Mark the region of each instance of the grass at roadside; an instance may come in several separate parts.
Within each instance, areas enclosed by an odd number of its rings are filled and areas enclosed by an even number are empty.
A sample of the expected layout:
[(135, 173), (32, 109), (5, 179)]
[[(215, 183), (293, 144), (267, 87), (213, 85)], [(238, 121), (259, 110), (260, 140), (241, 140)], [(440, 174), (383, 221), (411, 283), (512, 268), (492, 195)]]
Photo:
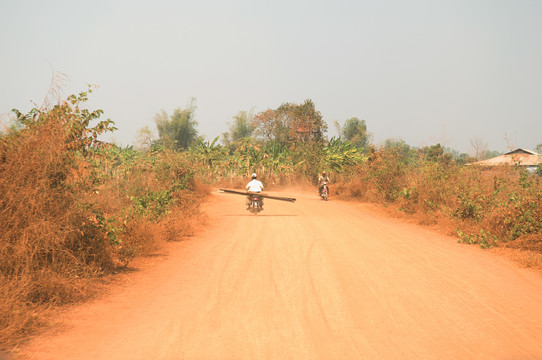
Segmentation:
[[(389, 149), (381, 149), (374, 152), (368, 162), (336, 177), (336, 183), (332, 190), (339, 198), (378, 203), (412, 218), (423, 224), (437, 225), (458, 237), (459, 242), (478, 245), (484, 248), (503, 247), (518, 249), (535, 254), (542, 254), (542, 182), (540, 176), (529, 173), (520, 167), (495, 169), (490, 170), (458, 164), (445, 158), (428, 159), (417, 154), (405, 157)], [(527, 263), (537, 267), (542, 265), (537, 256)]]
[(199, 205), (209, 190), (199, 180), (191, 162), (182, 154), (168, 151), (141, 153), (129, 148), (120, 148), (99, 142), (97, 136), (112, 127), (111, 121), (98, 121), (100, 111), (91, 112), (82, 107), (87, 95), (82, 93), (49, 110), (34, 110), (26, 115), (18, 114), (20, 127), (12, 129), (0, 137), (0, 350), (9, 348), (26, 339), (49, 320), (46, 315), (48, 309), (82, 300), (92, 296), (96, 285), (106, 276), (123, 269), (137, 256), (150, 253), (166, 241), (175, 241), (193, 233), (194, 220), (200, 215)]

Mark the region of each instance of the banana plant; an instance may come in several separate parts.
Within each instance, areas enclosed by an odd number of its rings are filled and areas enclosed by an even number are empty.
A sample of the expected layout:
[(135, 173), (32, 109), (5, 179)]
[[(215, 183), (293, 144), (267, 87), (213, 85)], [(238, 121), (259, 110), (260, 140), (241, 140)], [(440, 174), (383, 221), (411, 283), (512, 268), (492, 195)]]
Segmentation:
[(202, 137), (198, 137), (196, 146), (192, 147), (192, 152), (203, 157), (203, 165), (207, 165), (209, 169), (213, 167), (214, 162), (221, 160), (225, 155), (225, 149), (221, 145), (217, 143), (219, 139), (219, 135), (211, 141), (204, 141)]
[(344, 141), (339, 138), (332, 138), (324, 148), (325, 163), (329, 170), (336, 171), (342, 171), (344, 167), (357, 165), (362, 163), (366, 160), (366, 156), (361, 151), (358, 147), (348, 141)]
[(265, 145), (262, 151), (264, 154), (262, 165), (267, 168), (269, 172), (276, 174), (292, 173), (293, 169), (293, 152), (285, 145), (275, 141), (273, 141), (265, 144)]

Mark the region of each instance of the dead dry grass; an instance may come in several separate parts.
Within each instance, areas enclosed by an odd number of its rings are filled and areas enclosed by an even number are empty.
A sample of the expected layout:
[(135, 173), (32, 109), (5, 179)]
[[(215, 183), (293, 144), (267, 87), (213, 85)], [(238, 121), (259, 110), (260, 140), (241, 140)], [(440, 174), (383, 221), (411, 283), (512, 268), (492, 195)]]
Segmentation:
[(542, 255), (541, 253), (528, 250), (524, 250), (511, 248), (501, 247), (496, 247), (489, 250), (499, 256), (505, 257), (514, 263), (523, 268), (527, 268), (542, 274)]
[(192, 170), (179, 154), (167, 153), (151, 155), (129, 164), (122, 163), (113, 169), (106, 153), (93, 155), (85, 143), (79, 147), (71, 127), (76, 116), (69, 106), (38, 115), (22, 130), (9, 132), (0, 138), (0, 351), (11, 348), (49, 323), (49, 309), (87, 299), (96, 293), (96, 286), (105, 278), (126, 268), (135, 257), (157, 252), (165, 242), (181, 240), (197, 231), (200, 216), (199, 205), (210, 188), (191, 176)]

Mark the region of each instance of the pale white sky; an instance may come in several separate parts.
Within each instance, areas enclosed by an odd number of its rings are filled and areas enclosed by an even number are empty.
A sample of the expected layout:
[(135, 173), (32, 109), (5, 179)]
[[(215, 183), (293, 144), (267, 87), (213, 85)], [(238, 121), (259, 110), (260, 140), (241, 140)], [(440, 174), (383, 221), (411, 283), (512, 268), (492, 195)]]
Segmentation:
[(67, 74), (70, 80), (64, 95), (84, 91), (88, 83), (100, 86), (91, 97), (91, 108), (102, 108), (119, 129), (112, 137), (122, 146), (132, 143), (138, 130), (144, 126), (154, 127), (152, 117), (162, 109), (169, 113), (195, 96), (200, 133), (210, 140), (228, 129), (226, 123), (241, 110), (263, 111), (286, 102), (300, 103), (311, 98), (329, 126), (329, 136), (335, 135), (334, 120), (342, 122), (351, 117), (365, 119), (376, 143), (388, 138), (401, 138), (414, 147), (439, 143), (464, 152), (472, 151), (470, 140), (476, 137), (486, 142), (491, 150), (506, 151), (509, 144), (532, 149), (542, 141), (542, 0), (385, 0), (381, 1), (345, 0), (274, 0), (190, 1), (86, 0), (0, 0), (0, 114), (7, 114), (13, 107), (25, 112), (32, 108), (31, 100), (41, 105), (50, 83), (53, 69)]

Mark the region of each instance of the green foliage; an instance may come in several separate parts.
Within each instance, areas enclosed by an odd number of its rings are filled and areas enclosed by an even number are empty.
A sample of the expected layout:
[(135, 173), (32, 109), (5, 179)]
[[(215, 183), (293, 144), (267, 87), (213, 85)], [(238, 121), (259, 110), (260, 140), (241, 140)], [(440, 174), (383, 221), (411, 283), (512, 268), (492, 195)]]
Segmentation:
[(372, 148), (369, 156), (368, 161), (364, 170), (368, 181), (371, 181), (374, 185), (384, 196), (385, 201), (394, 201), (400, 196), (404, 187), (402, 184), (409, 168), (418, 158), (416, 152), (402, 140), (387, 139), (385, 143), (385, 146), (379, 149)]
[(366, 161), (366, 157), (362, 153), (360, 148), (347, 140), (342, 140), (339, 138), (332, 138), (324, 148), (323, 153), (324, 151), (325, 166), (328, 171), (342, 172), (347, 167), (349, 167), (361, 164)]
[(222, 147), (218, 144), (219, 137), (218, 136), (212, 141), (204, 141), (202, 137), (198, 137), (196, 145), (192, 149), (192, 153), (200, 156), (202, 160), (202, 164), (208, 166), (209, 168), (213, 167), (213, 163), (222, 160), (226, 155), (226, 149)]
[(465, 165), (476, 161), (476, 159), (465, 153), (461, 153), (456, 157), (454, 157), (455, 162), (459, 165)]
[(391, 154), (400, 162), (404, 164), (414, 163), (418, 158), (417, 154), (411, 146), (407, 144), (403, 139), (399, 139), (390, 138), (385, 140), (382, 149), (385, 152)]
[[(16, 116), (17, 123), (21, 124), (23, 129), (38, 126), (43, 126), (50, 122), (55, 122), (63, 126), (68, 135), (65, 138), (68, 149), (84, 153), (91, 148), (106, 147), (110, 145), (98, 139), (104, 133), (116, 130), (114, 123), (111, 119), (98, 121), (99, 122), (91, 127), (91, 122), (99, 119), (103, 112), (101, 109), (93, 111), (89, 110), (82, 105), (88, 100), (88, 95), (93, 92), (90, 86), (86, 92), (81, 92), (78, 96), (74, 95), (70, 95), (65, 102), (54, 106), (51, 110), (34, 108), (27, 114), (23, 114), (16, 109), (11, 110)], [(14, 128), (12, 135), (20, 132), (19, 128)]]
[[(345, 195), (396, 206), (398, 210), (408, 213), (418, 213), (429, 219), (439, 220), (444, 217), (449, 221), (469, 230), (458, 232), (461, 242), (477, 244), (483, 247), (495, 246), (500, 242), (508, 242), (519, 238), (532, 237), (542, 234), (542, 190), (539, 178), (520, 167), (497, 169), (492, 169), (490, 173), (477, 168), (460, 164), (447, 155), (439, 144), (418, 150), (411, 148), (403, 142), (391, 139), (387, 141), (383, 147), (372, 149), (366, 162), (341, 172), (338, 177), (346, 183), (337, 185)], [(532, 240), (532, 247), (537, 249), (536, 241)]]
[(474, 191), (473, 195), (473, 190), (469, 188), (470, 189), (463, 189), (458, 195), (459, 204), (455, 210), (453, 210), (453, 215), (463, 220), (467, 219), (471, 219), (477, 221), (481, 220), (483, 216), (482, 211), (484, 208), (484, 204), (485, 198), (480, 192)]
[(119, 238), (119, 233), (123, 230), (118, 224), (118, 219), (115, 217), (111, 217), (107, 218), (101, 210), (92, 207), (87, 204), (84, 205), (93, 213), (93, 217), (89, 218), (95, 227), (96, 226), (99, 230), (106, 235), (109, 240), (110, 245), (114, 246), (118, 246), (121, 242)]
[(295, 106), (293, 110), (293, 121), (290, 125), (290, 137), (296, 138), (296, 141), (305, 143), (312, 142), (319, 144), (323, 143), (325, 139), (325, 134), (327, 131), (327, 125), (323, 120), (322, 116), (319, 111), (316, 110), (315, 105), (309, 98), (303, 104)]
[(457, 228), (456, 232), (459, 238), (458, 242), (468, 244), (476, 244), (483, 248), (490, 248), (497, 245), (498, 241), (498, 238), (490, 232), (480, 228), (479, 234), (472, 234), (466, 233)]
[(133, 203), (133, 212), (139, 216), (148, 218), (152, 220), (157, 220), (164, 215), (168, 214), (170, 209), (175, 202), (175, 200), (172, 194), (172, 189), (162, 190), (154, 191), (148, 190), (143, 194), (139, 196), (134, 196), (130, 197)]
[(356, 146), (362, 149), (366, 149), (369, 144), (370, 136), (368, 132), (365, 120), (359, 120), (356, 116), (345, 121), (344, 125), (342, 127), (336, 122), (335, 124), (339, 132), (341, 139), (344, 139)]
[(527, 170), (522, 168), (519, 168), (519, 183), (521, 187), (525, 189), (532, 188), (533, 184), (533, 180), (534, 180)]
[(437, 145), (432, 145), (428, 147), (424, 147), (421, 151), (424, 156), (426, 161), (437, 162), (448, 164), (452, 161), (452, 155), (445, 153), (444, 148), (439, 144), (435, 144)]
[[(311, 180), (322, 169), (338, 171), (362, 163), (366, 159), (361, 153), (362, 149), (347, 141), (333, 139), (328, 143), (324, 140), (327, 126), (311, 100), (307, 100), (301, 105), (285, 103), (275, 110), (268, 110), (254, 116), (248, 112), (239, 112), (230, 128), (230, 132), (223, 134), (225, 147), (218, 144), (218, 137), (211, 141), (207, 141), (199, 137), (191, 144), (188, 153), (191, 160), (204, 167), (198, 167), (196, 171), (209, 180), (227, 177), (245, 177), (254, 171), (265, 177), (279, 178), (295, 174)], [(151, 152), (158, 152), (168, 148), (176, 149), (169, 133), (176, 133), (171, 128), (171, 121), (163, 111), (155, 117), (161, 138), (150, 147)], [(254, 130), (258, 137), (251, 137)]]
[(166, 148), (177, 150), (183, 150), (187, 149), (197, 141), (198, 132), (197, 127), (198, 123), (194, 118), (194, 114), (196, 107), (193, 100), (186, 108), (176, 108), (170, 117), (164, 110), (155, 115), (154, 119), (158, 130), (159, 138), (159, 143)]
[(482, 158), (482, 160), (493, 158), (498, 156), (502, 155), (502, 152), (497, 151), (493, 150), (489, 150), (485, 152)]
[[(166, 220), (173, 209), (191, 207), (195, 205), (191, 194), (194, 190), (194, 175), (187, 154), (167, 150), (151, 151), (143, 153), (135, 150), (131, 147), (121, 148), (114, 146), (105, 150), (99, 150), (99, 156), (94, 157), (93, 167), (96, 174), (93, 178), (95, 192), (98, 196), (89, 205), (93, 209), (95, 216), (94, 222), (106, 233), (120, 262), (125, 265), (145, 247), (145, 242), (134, 243), (132, 239), (133, 234), (131, 230), (138, 223), (158, 224)], [(111, 201), (106, 204), (102, 203), (104, 197), (110, 197)], [(152, 243), (152, 239), (148, 239), (148, 243)]]
[(327, 130), (327, 125), (323, 120), (322, 115), (316, 109), (312, 100), (308, 99), (301, 105), (285, 103), (274, 110), (269, 109), (254, 116), (254, 125), (257, 133), (262, 139), (276, 141), (282, 144), (287, 144), (295, 146), (300, 144), (313, 142), (323, 144)]
[(295, 152), (291, 150), (286, 145), (282, 145), (277, 142), (273, 141), (265, 143), (263, 150), (264, 156), (264, 165), (271, 173), (280, 174), (284, 174), (288, 175), (293, 173), (295, 168), (295, 164), (300, 164), (300, 159), (295, 156)]
[(200, 139), (197, 145), (190, 149), (191, 158), (196, 162), (205, 166), (198, 171), (205, 172), (205, 176), (209, 178), (209, 171), (215, 178), (226, 177), (245, 177), (256, 171), (262, 178), (269, 177), (278, 178), (295, 174), (307, 179), (313, 179), (321, 170), (336, 171), (342, 171), (366, 161), (366, 156), (362, 154), (360, 149), (349, 142), (334, 138), (328, 143), (324, 145), (315, 142), (301, 143), (294, 145), (285, 144), (277, 140), (267, 141), (261, 141), (249, 138), (242, 138), (230, 143), (228, 147), (222, 147), (217, 144), (218, 137), (211, 142)]
[(249, 138), (252, 136), (254, 129), (254, 124), (253, 126), (254, 118), (252, 112), (243, 111), (239, 111), (237, 115), (233, 117), (234, 121), (232, 124), (229, 124), (229, 132), (223, 133), (223, 143), (227, 146), (231, 143), (239, 140), (245, 138)]

